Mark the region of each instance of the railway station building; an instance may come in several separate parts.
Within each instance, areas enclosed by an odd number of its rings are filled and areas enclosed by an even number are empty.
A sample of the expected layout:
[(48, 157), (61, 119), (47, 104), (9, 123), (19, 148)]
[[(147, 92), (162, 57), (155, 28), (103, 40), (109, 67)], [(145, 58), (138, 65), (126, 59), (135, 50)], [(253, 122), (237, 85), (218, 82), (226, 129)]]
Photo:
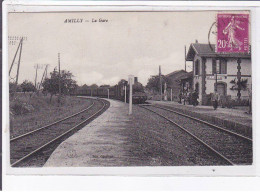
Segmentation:
[(225, 99), (243, 101), (247, 101), (249, 97), (249, 90), (251, 90), (252, 79), (251, 78), (251, 53), (222, 53), (220, 54), (215, 52), (215, 45), (201, 44), (196, 41), (196, 43), (192, 43), (190, 46), (186, 56), (186, 61), (191, 61), (193, 65), (193, 82), (192, 80), (193, 90), (197, 91), (199, 95), (199, 100), (200, 104), (204, 105), (208, 105), (210, 102), (211, 95), (215, 90), (219, 93), (221, 98)]

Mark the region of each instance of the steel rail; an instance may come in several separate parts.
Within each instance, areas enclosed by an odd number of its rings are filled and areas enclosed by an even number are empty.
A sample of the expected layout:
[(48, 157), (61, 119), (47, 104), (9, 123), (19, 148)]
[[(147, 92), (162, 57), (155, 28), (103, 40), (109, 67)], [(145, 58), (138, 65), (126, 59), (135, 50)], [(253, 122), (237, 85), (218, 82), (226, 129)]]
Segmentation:
[(165, 110), (171, 112), (172, 112), (176, 114), (186, 117), (199, 122), (207, 125), (214, 128), (219, 130), (224, 131), (227, 133), (237, 136), (248, 141), (252, 142), (252, 139), (243, 135), (237, 133), (226, 129), (222, 127), (215, 125), (203, 120), (187, 115), (170, 109), (162, 107), (155, 105), (148, 105), (150, 106)]
[(83, 110), (74, 114), (59, 120), (54, 122), (54, 123), (49, 124), (45, 126), (38, 128), (34, 130), (18, 136), (10, 139), (10, 142), (14, 141), (21, 138), (36, 132), (40, 130), (42, 130), (46, 128), (50, 127), (63, 121), (78, 115), (79, 114), (80, 114), (86, 111), (91, 108), (94, 104), (94, 101), (90, 106)]
[(186, 129), (170, 119), (161, 114), (146, 107), (142, 106), (139, 107), (141, 107), (156, 114), (160, 116), (168, 121), (181, 129), (187, 133), (202, 144), (212, 151), (227, 162), (232, 165), (235, 165), (235, 163), (234, 163), (226, 157), (216, 150), (202, 140), (190, 132)]
[(25, 160), (32, 156), (33, 155), (40, 151), (44, 148), (58, 140), (63, 137), (69, 133), (74, 130), (81, 125), (90, 120), (99, 113), (105, 108), (106, 104), (105, 102), (100, 100), (103, 104), (102, 108), (100, 109), (95, 113), (80, 123), (73, 127), (57, 137), (41, 146), (25, 156), (11, 164), (11, 167), (13, 167)]

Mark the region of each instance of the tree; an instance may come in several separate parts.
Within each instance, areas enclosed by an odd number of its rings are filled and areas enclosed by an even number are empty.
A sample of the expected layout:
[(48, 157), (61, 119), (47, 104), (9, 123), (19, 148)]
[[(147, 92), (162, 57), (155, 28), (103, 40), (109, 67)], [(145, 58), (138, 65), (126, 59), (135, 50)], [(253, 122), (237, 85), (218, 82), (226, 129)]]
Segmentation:
[(23, 81), (23, 83), (21, 85), (22, 92), (25, 92), (23, 93), (28, 92), (35, 92), (36, 90), (36, 89), (32, 82), (31, 82), (27, 80)]
[(9, 93), (14, 93), (15, 92), (16, 84), (13, 82), (9, 82)]
[[(230, 81), (231, 85), (232, 84), (234, 85), (229, 89), (232, 90), (238, 90), (238, 87), (239, 83), (237, 79), (235, 77), (235, 79)], [(248, 80), (246, 79), (241, 79), (240, 84), (240, 89), (242, 90), (246, 90), (247, 88), (247, 84)]]
[[(71, 94), (75, 92), (78, 86), (77, 85), (76, 81), (72, 79), (74, 77), (71, 72), (64, 70), (62, 70), (61, 73), (60, 80), (61, 90), (61, 94), (67, 95), (65, 94)], [(43, 82), (42, 87), (43, 85), (43, 92), (47, 92), (51, 94), (50, 101), (51, 101), (53, 95), (55, 95), (59, 93), (59, 73), (55, 68), (54, 71), (50, 73), (50, 78), (46, 78)]]
[(109, 88), (111, 86), (109, 85), (100, 85), (100, 88)]
[(127, 85), (128, 82), (124, 79), (121, 79), (118, 83), (118, 85)]
[(133, 92), (144, 92), (144, 88), (142, 84), (138, 82), (134, 84), (133, 85)]
[(22, 90), (20, 85), (18, 83), (16, 87), (16, 84), (13, 82), (9, 82), (9, 93), (21, 92)]
[(98, 88), (98, 85), (97, 84), (93, 84), (89, 87), (92, 89), (94, 89)]
[(80, 87), (86, 88), (90, 87), (89, 86), (85, 84), (82, 86)]
[[(160, 90), (160, 80), (159, 75), (155, 75), (157, 76), (152, 76), (151, 79), (150, 77), (146, 86), (146, 88), (151, 90), (159, 92)], [(163, 75), (161, 76), (162, 82), (162, 88), (164, 88), (164, 87), (165, 81), (168, 86), (171, 82), (170, 79)]]

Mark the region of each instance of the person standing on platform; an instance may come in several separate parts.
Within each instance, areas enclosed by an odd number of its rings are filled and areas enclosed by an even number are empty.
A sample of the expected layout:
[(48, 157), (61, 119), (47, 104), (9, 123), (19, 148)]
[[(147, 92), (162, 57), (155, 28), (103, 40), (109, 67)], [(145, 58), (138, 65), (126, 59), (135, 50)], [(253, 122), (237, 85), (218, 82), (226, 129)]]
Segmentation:
[(179, 94), (179, 103), (182, 104), (182, 91), (180, 91)]
[(212, 100), (211, 98), (212, 102), (212, 104), (215, 111), (218, 107), (219, 94), (216, 92), (215, 91), (212, 95)]
[(184, 101), (184, 105), (186, 105), (187, 99), (187, 92), (185, 90), (183, 96)]
[(198, 94), (197, 90), (196, 92), (195, 90), (192, 94), (192, 102), (193, 106), (197, 106), (199, 103), (198, 102), (198, 97), (199, 99)]
[(192, 99), (191, 101), (192, 95), (192, 94), (189, 90), (187, 94), (188, 99), (188, 103), (189, 105), (193, 103), (191, 103)]

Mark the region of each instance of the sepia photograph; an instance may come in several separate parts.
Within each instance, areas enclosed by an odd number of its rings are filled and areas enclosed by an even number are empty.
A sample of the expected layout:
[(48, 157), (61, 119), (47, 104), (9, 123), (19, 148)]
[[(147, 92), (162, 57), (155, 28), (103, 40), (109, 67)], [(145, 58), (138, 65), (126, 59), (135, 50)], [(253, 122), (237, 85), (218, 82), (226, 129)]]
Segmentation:
[(253, 156), (252, 92), (252, 65), (251, 24), (250, 10), (192, 10), (188, 11), (104, 11), (52, 12), (8, 12), (8, 64), (9, 86), (9, 114), (8, 147), (10, 167), (19, 169), (55, 167), (152, 167), (237, 166), (250, 166), (254, 165)]

